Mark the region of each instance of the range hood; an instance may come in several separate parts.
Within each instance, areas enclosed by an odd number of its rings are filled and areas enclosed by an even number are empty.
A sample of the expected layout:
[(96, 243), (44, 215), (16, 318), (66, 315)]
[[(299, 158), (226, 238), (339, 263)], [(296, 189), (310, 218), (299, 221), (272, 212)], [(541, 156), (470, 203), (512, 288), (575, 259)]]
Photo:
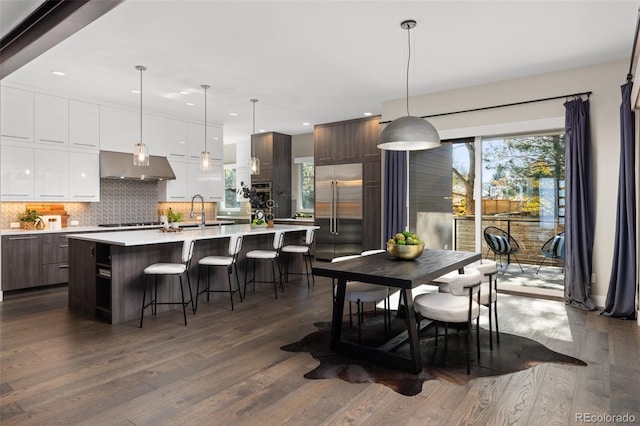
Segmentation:
[(150, 155), (148, 166), (134, 166), (133, 162), (132, 153), (128, 153), (108, 151), (100, 151), (100, 177), (108, 179), (122, 179), (155, 181), (177, 179), (166, 157)]

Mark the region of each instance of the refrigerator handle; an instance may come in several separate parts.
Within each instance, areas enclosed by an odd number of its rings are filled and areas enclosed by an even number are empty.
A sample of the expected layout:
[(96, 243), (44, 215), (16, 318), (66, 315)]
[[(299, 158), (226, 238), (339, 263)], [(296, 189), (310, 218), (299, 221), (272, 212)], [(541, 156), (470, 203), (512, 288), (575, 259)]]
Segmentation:
[(331, 191), (329, 211), (329, 230), (331, 235), (335, 234), (334, 233), (334, 220), (333, 216), (334, 208), (334, 182), (335, 181), (331, 180)]
[(334, 187), (333, 201), (334, 199), (333, 205), (333, 209), (334, 209), (332, 214), (334, 223), (333, 227), (334, 235), (338, 235), (339, 234), (338, 229), (338, 207), (337, 209), (338, 201), (338, 181), (334, 181)]

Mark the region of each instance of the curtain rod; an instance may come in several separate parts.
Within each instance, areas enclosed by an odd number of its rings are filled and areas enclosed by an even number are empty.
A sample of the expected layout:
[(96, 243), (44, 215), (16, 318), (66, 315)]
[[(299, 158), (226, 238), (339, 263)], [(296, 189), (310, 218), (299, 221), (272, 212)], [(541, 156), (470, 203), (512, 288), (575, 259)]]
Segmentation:
[[(577, 97), (585, 95), (588, 97), (593, 93), (590, 91), (584, 92), (562, 95), (552, 97), (536, 99), (492, 106), (482, 107), (464, 110), (443, 113), (428, 115), (421, 116), (421, 118), (430, 118), (449, 115), (472, 112), (487, 110), (498, 108), (522, 105), (526, 104), (546, 101), (565, 98)], [(379, 124), (389, 124), (392, 120), (381, 122)]]
[(632, 73), (636, 48), (638, 41), (638, 37), (640, 26), (640, 7), (638, 11), (638, 16), (636, 24), (635, 35), (634, 37), (632, 51), (630, 60), (629, 69), (627, 76), (627, 81), (629, 81), (633, 80), (633, 75)]

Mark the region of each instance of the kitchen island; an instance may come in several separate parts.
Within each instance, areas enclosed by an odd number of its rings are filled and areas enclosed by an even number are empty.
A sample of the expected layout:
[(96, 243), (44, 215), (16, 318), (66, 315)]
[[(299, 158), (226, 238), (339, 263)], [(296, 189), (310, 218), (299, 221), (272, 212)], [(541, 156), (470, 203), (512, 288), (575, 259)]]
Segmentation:
[[(240, 282), (244, 282), (245, 252), (259, 248), (272, 248), (273, 233), (282, 230), (285, 234), (285, 244), (300, 244), (309, 226), (277, 225), (273, 228), (255, 227), (248, 225), (226, 225), (203, 229), (185, 229), (178, 232), (162, 232), (156, 229), (115, 232), (103, 232), (69, 235), (69, 310), (94, 317), (116, 324), (139, 319), (145, 278), (143, 271), (150, 264), (160, 262), (180, 262), (182, 245), (185, 240), (192, 238), (196, 240), (190, 272), (191, 281), (194, 292), (198, 274), (198, 259), (211, 255), (227, 255), (229, 236), (241, 233), (244, 237), (243, 247), (238, 260), (238, 271)], [(179, 286), (168, 283), (158, 287), (158, 299), (179, 299)], [(211, 283), (226, 284), (226, 278), (221, 271), (214, 271)], [(260, 280), (260, 274), (271, 279), (271, 269), (266, 266), (255, 270)], [(301, 268), (294, 256), (290, 268)], [(158, 311), (167, 310), (171, 307), (158, 305)]]

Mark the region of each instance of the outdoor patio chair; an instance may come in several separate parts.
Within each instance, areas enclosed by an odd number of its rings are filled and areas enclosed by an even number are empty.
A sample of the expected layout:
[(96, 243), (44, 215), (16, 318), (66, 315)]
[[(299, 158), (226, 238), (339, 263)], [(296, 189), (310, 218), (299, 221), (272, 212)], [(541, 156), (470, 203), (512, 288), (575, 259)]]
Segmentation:
[(520, 250), (520, 246), (516, 240), (507, 232), (495, 226), (489, 226), (484, 229), (483, 234), (484, 238), (487, 243), (488, 247), (486, 258), (487, 258), (491, 250), (494, 254), (494, 261), (498, 256), (500, 259), (500, 265), (502, 268), (502, 256), (513, 256), (516, 260), (523, 274), (524, 271), (516, 255)]
[[(546, 259), (554, 259), (561, 260), (564, 264), (565, 255), (565, 242), (564, 231), (551, 238), (545, 242), (541, 248), (541, 252), (543, 256), (543, 258), (536, 272), (537, 275), (541, 267)], [(564, 265), (563, 266), (563, 273), (564, 271)]]

